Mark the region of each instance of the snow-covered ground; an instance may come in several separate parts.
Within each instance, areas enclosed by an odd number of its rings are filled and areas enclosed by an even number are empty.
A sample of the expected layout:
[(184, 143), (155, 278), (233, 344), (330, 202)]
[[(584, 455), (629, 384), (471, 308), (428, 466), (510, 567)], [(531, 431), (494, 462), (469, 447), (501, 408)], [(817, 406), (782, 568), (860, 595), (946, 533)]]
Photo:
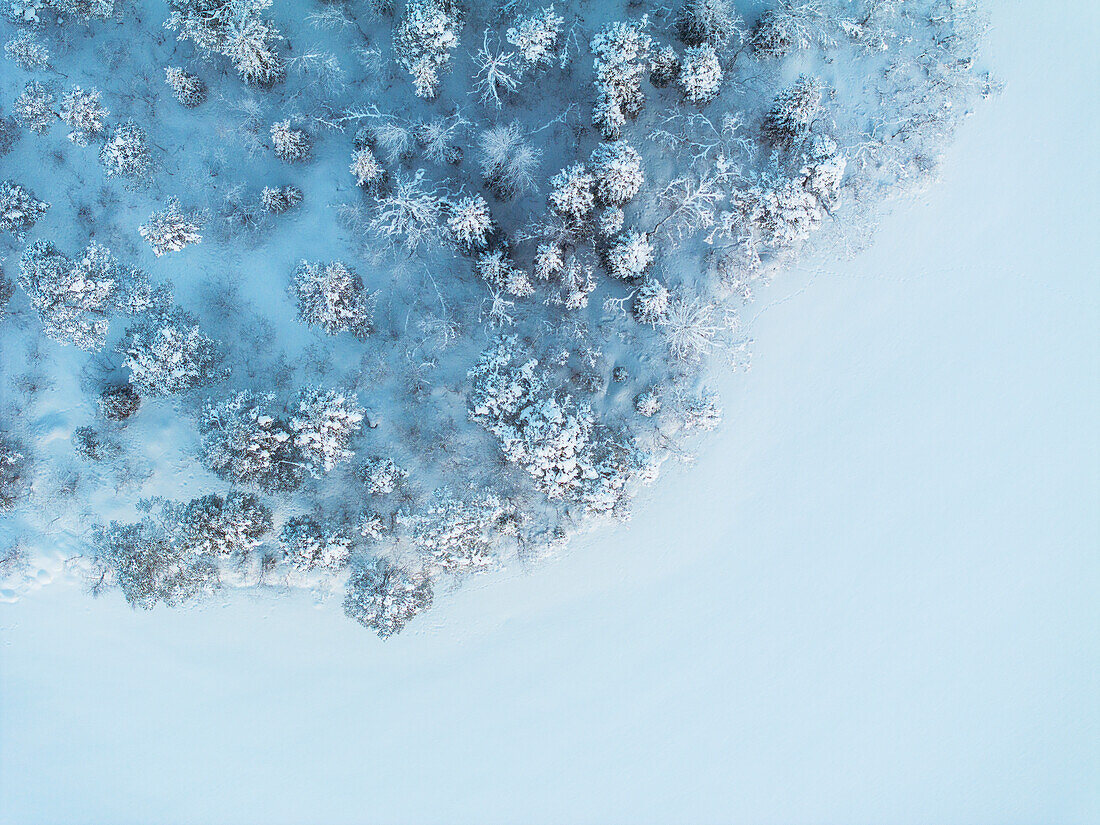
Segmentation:
[(1096, 43), (1100, 14), (1084, 0), (1052, 9), (1021, 1), (996, 4), (990, 58), (1009, 88), (971, 120), (948, 157), (943, 184), (886, 221), (871, 252), (829, 271), (778, 281), (757, 304), (754, 369), (722, 386), (727, 422), (694, 467), (679, 470), (640, 505), (629, 528), (593, 534), (548, 566), (472, 581), (388, 643), (362, 631), (333, 605), (317, 609), (306, 599), (256, 600), (237, 594), (221, 607), (134, 613), (118, 598), (93, 599), (60, 584), (0, 608), (0, 823), (568, 822), (1087, 823), (1100, 821), (1100, 434), (1100, 286), (1097, 281)]

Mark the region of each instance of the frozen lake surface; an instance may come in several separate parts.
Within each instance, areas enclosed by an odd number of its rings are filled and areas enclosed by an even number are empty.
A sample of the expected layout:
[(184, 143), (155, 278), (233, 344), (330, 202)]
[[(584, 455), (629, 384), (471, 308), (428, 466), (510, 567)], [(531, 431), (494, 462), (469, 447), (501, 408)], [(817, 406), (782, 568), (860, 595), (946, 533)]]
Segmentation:
[(386, 644), (345, 619), (338, 606), (234, 597), (223, 606), (135, 614), (116, 595), (95, 602), (70, 587), (54, 586), (0, 609), (0, 823), (409, 823), (413, 822), (1094, 823), (1100, 820), (1100, 462), (1100, 290), (1097, 275), (1097, 12), (1090, 2), (1058, 15), (1036, 3), (998, 3), (989, 60), (1009, 83), (1005, 94), (973, 117), (949, 157), (942, 185), (893, 214), (871, 251), (829, 273), (794, 275), (758, 302), (754, 369), (722, 386), (727, 421), (694, 468), (679, 470), (640, 505), (630, 528), (588, 536), (563, 558), (533, 571), (474, 581)]

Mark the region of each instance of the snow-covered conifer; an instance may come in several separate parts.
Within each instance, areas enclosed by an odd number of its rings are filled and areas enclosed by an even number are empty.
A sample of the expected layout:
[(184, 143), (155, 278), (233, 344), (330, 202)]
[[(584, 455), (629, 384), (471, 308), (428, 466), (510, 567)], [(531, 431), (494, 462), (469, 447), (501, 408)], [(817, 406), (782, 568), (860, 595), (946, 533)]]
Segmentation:
[(830, 209), (834, 207), (839, 197), (840, 188), (847, 166), (847, 160), (838, 147), (836, 141), (825, 135), (815, 135), (810, 142), (810, 146), (800, 172), (802, 187), (817, 198), (823, 206)]
[(488, 244), (489, 237), (494, 229), (488, 204), (479, 194), (474, 196), (462, 198), (450, 204), (447, 224), (450, 237), (460, 248), (470, 251), (483, 250)]
[(541, 152), (530, 144), (524, 137), (520, 126), (516, 121), (506, 126), (500, 125), (484, 130), (479, 137), (480, 164), (486, 182), (497, 197), (504, 200), (520, 195), (534, 187), (534, 173), (537, 168)]
[(392, 492), (408, 478), (408, 471), (400, 467), (391, 459), (375, 456), (366, 461), (360, 471), (367, 493), (376, 496), (386, 495)]
[(641, 157), (638, 152), (623, 141), (603, 142), (592, 153), (590, 161), (595, 180), (595, 194), (601, 203), (613, 206), (622, 206), (636, 195), (644, 180)]
[(596, 283), (592, 267), (573, 254), (566, 261), (562, 274), (558, 302), (568, 310), (575, 311), (586, 308), (589, 296), (595, 289)]
[(273, 521), (271, 509), (252, 494), (233, 490), (224, 497), (213, 494), (194, 499), (185, 504), (168, 506), (166, 514), (172, 526), (173, 538), (187, 548), (190, 554), (218, 559), (245, 556), (259, 546), (264, 536), (271, 530)]
[(82, 349), (94, 351), (102, 347), (108, 332), (110, 314), (117, 306), (125, 271), (106, 248), (94, 242), (89, 246), (81, 260), (75, 263), (49, 242), (40, 239), (26, 249), (20, 259), (20, 283), (42, 321), (46, 335), (63, 344), (73, 344)]
[(677, 27), (681, 38), (688, 46), (696, 46), (707, 43), (719, 51), (744, 39), (744, 24), (737, 12), (733, 0), (686, 0), (680, 9), (677, 18)]
[(206, 100), (208, 92), (205, 82), (200, 78), (177, 67), (167, 67), (165, 71), (167, 84), (169, 85), (178, 101), (187, 108), (194, 108)]
[(302, 193), (300, 189), (294, 186), (289, 185), (280, 187), (265, 187), (261, 194), (261, 205), (264, 210), (273, 214), (282, 214), (292, 209), (301, 203)]
[(394, 50), (398, 63), (409, 72), (413, 79), (416, 96), (427, 98), (434, 97), (438, 88), (440, 71), (450, 60), (452, 53), (458, 42), (458, 32), (462, 25), (455, 0), (409, 0), (406, 4), (403, 17), (394, 34)]
[(280, 493), (295, 490), (301, 483), (307, 466), (288, 423), (272, 413), (273, 400), (272, 396), (259, 396), (249, 392), (241, 392), (220, 403), (206, 403), (199, 426), (202, 439), (201, 453), (204, 465), (217, 475), (232, 483), (250, 485), (271, 493)]
[(599, 234), (605, 238), (609, 238), (613, 237), (621, 232), (623, 228), (625, 220), (625, 214), (622, 208), (618, 206), (607, 206), (600, 211), (597, 218), (597, 223)]
[[(824, 12), (820, 0), (778, 0), (774, 8), (766, 10), (753, 28), (749, 41), (755, 56), (764, 59), (777, 59), (785, 57), (795, 51), (809, 48), (823, 33)], [(876, 11), (872, 8), (865, 16), (872, 17)], [(890, 2), (876, 4), (880, 6), (896, 5)]]
[(543, 281), (550, 280), (561, 274), (564, 268), (564, 255), (561, 246), (557, 244), (540, 244), (537, 248), (534, 261), (533, 271), (536, 278)]
[(291, 290), (296, 300), (300, 320), (304, 323), (319, 325), (327, 334), (334, 335), (347, 331), (361, 339), (366, 337), (372, 330), (376, 295), (365, 291), (361, 277), (356, 272), (338, 260), (327, 263), (302, 261), (295, 271)]
[(634, 397), (634, 410), (644, 417), (651, 417), (660, 412), (661, 406), (660, 397), (654, 388), (648, 388)]
[(369, 565), (358, 569), (349, 580), (344, 601), (345, 614), (365, 627), (374, 630), (383, 640), (400, 632), (411, 619), (431, 606), (433, 599), (433, 591), (430, 578), (421, 573), (415, 573), (407, 568), (397, 566), (385, 559), (378, 559)]
[(104, 120), (108, 114), (107, 109), (100, 104), (100, 92), (94, 89), (87, 92), (76, 86), (61, 97), (59, 116), (72, 131), (68, 135), (69, 140), (79, 146), (87, 146), (90, 141), (98, 139), (105, 129)]
[(107, 420), (119, 422), (129, 419), (137, 410), (140, 406), (141, 398), (131, 384), (123, 384), (109, 387), (102, 392), (98, 400), (99, 411)]
[(680, 59), (673, 47), (667, 46), (655, 52), (652, 59), (650, 81), (655, 87), (662, 88), (675, 80), (680, 70)]
[(291, 121), (287, 119), (273, 124), (270, 130), (273, 150), (276, 156), (287, 162), (297, 162), (305, 160), (309, 157), (312, 145), (309, 137), (303, 130), (291, 128)]
[(654, 249), (646, 233), (634, 229), (622, 234), (608, 249), (605, 255), (608, 272), (614, 277), (629, 281), (635, 281), (641, 278), (654, 260)]
[(505, 524), (511, 515), (511, 508), (492, 492), (474, 491), (461, 496), (446, 487), (435, 492), (428, 503), (414, 512), (400, 513), (398, 523), (410, 533), (413, 544), (426, 563), (444, 572), (462, 574), (478, 572), (493, 565), (497, 557), (496, 547)]
[(53, 107), (55, 96), (49, 87), (38, 81), (32, 81), (26, 84), (24, 90), (16, 100), (13, 107), (16, 120), (23, 126), (32, 132), (39, 134), (45, 134), (58, 116)]
[(618, 139), (627, 120), (635, 118), (642, 109), (644, 98), (641, 88), (641, 79), (648, 74), (651, 68), (652, 39), (644, 31), (648, 24), (648, 18), (644, 15), (638, 22), (615, 22), (606, 26), (592, 38), (590, 45), (596, 71), (597, 98), (593, 113), (593, 122), (607, 139)]
[(156, 312), (128, 328), (118, 349), (125, 357), (123, 365), (130, 373), (129, 379), (142, 395), (157, 396), (179, 393), (213, 382), (224, 373), (220, 367), (222, 359), (219, 344), (204, 334), (199, 327), (195, 318), (185, 311), (174, 306)]
[(50, 204), (39, 200), (27, 189), (13, 181), (7, 180), (0, 183), (0, 231), (7, 231), (18, 240), (22, 240), (27, 232), (31, 229), (49, 208)]
[(166, 209), (154, 212), (146, 223), (139, 227), (139, 233), (149, 243), (158, 258), (168, 252), (181, 250), (190, 244), (199, 243), (202, 239), (201, 226), (182, 210), (179, 200), (175, 198), (170, 198)]
[(820, 113), (825, 86), (820, 80), (803, 74), (793, 85), (777, 95), (772, 107), (765, 116), (764, 131), (778, 145), (788, 147), (800, 142), (809, 135), (813, 123)]
[(39, 41), (30, 30), (24, 29), (15, 37), (5, 43), (4, 51), (7, 58), (15, 61), (18, 66), (24, 70), (31, 71), (48, 69), (50, 65), (49, 51), (46, 46)]
[(551, 191), (548, 198), (551, 208), (575, 227), (581, 227), (591, 214), (595, 206), (595, 179), (583, 164), (574, 164), (562, 170), (550, 180)]
[(516, 26), (507, 30), (507, 41), (516, 48), (521, 59), (528, 65), (534, 67), (551, 63), (554, 59), (554, 54), (564, 21), (562, 17), (556, 14), (552, 5), (519, 19)]
[(260, 14), (271, 5), (272, 0), (169, 0), (170, 15), (164, 26), (179, 32), (179, 39), (192, 41), (198, 48), (218, 53), (230, 59), (244, 81), (261, 85), (270, 85), (284, 77), (285, 65), (276, 50), (276, 44), (281, 38), (277, 30)]
[(152, 159), (149, 151), (146, 133), (131, 120), (118, 126), (102, 148), (100, 156), (108, 177), (121, 177), (137, 180), (148, 174), (152, 167)]
[(634, 316), (639, 323), (654, 325), (661, 323), (667, 317), (670, 295), (668, 289), (657, 280), (650, 278), (639, 288), (635, 296), (632, 309)]
[(286, 549), (287, 556), (292, 565), (299, 571), (334, 570), (343, 567), (346, 563), (350, 554), (351, 540), (339, 530), (327, 530), (313, 518), (308, 516), (297, 516), (288, 520), (280, 532), (280, 540)]
[(714, 47), (708, 42), (685, 50), (678, 81), (684, 97), (691, 102), (701, 104), (711, 101), (718, 93), (724, 76)]
[(505, 251), (500, 249), (483, 253), (478, 257), (475, 268), (478, 275), (494, 289), (506, 292), (517, 297), (526, 297), (534, 293), (534, 288), (527, 273), (515, 266)]
[(318, 478), (354, 455), (349, 447), (350, 441), (360, 431), (365, 412), (358, 404), (355, 396), (319, 387), (306, 387), (300, 395), (290, 422), (296, 444), (309, 466), (310, 472)]
[(357, 185), (367, 187), (380, 183), (385, 172), (369, 147), (365, 146), (356, 150), (352, 154), (349, 170), (356, 179)]

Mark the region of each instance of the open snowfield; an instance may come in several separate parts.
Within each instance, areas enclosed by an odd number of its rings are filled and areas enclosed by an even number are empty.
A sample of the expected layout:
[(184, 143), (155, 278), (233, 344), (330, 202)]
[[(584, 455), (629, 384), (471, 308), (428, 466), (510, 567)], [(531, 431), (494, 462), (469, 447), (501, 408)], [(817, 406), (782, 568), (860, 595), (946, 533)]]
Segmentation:
[(75, 586), (56, 584), (0, 607), (0, 823), (638, 823), (1097, 823), (1100, 819), (1100, 290), (1097, 52), (1100, 14), (1090, 0), (1051, 4), (1007, 0), (994, 4), (989, 62), (1008, 83), (1003, 96), (979, 108), (949, 153), (941, 184), (885, 221), (871, 251), (825, 271), (796, 273), (771, 285), (753, 309), (754, 367), (720, 386), (727, 418), (693, 467), (676, 469), (641, 500), (631, 524), (582, 537), (563, 558), (440, 593), (433, 610), (385, 643), (344, 618), (337, 599), (317, 607), (304, 596), (275, 601), (235, 593), (197, 609), (133, 611), (115, 594), (92, 601)]

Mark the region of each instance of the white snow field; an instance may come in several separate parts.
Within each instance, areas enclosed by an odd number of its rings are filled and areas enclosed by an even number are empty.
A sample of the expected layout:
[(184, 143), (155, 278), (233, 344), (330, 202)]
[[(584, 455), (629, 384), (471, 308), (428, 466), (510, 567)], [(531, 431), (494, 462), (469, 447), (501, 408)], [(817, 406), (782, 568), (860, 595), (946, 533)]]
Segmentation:
[(1093, 2), (997, 3), (989, 54), (1008, 89), (971, 118), (948, 157), (941, 185), (886, 219), (872, 250), (829, 271), (779, 279), (756, 304), (754, 368), (721, 386), (727, 419), (693, 467), (681, 468), (641, 500), (630, 526), (583, 536), (564, 557), (536, 568), (472, 580), (385, 643), (345, 618), (336, 599), (317, 608), (305, 596), (266, 600), (239, 593), (196, 609), (132, 611), (116, 594), (93, 601), (74, 585), (54, 584), (0, 607), (0, 823), (559, 823), (1097, 823), (1100, 818), (1100, 291), (1097, 277), (1098, 13)]

